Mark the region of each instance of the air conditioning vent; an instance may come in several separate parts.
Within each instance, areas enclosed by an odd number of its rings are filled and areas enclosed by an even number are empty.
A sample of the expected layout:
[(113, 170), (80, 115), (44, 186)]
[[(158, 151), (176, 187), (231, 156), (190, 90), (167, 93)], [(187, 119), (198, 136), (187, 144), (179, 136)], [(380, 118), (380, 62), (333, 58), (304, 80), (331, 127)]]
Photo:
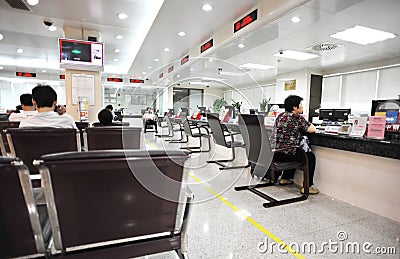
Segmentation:
[(32, 10), (26, 5), (24, 1), (20, 0), (5, 0), (10, 6), (11, 7), (14, 9), (16, 9), (24, 11), (32, 12)]
[(312, 50), (315, 51), (321, 52), (328, 51), (332, 50), (338, 47), (339, 46), (335, 43), (331, 42), (325, 42), (321, 43), (311, 47)]

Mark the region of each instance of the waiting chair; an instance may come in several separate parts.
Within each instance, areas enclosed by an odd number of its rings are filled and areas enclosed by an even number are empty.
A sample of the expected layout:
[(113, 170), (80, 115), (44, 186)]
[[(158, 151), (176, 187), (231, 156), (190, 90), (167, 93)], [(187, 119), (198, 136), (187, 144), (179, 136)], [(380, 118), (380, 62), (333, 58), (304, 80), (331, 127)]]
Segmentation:
[[(112, 121), (112, 126), (123, 126), (127, 127), (131, 124), (128, 122), (120, 122), (114, 121), (113, 123)], [(99, 122), (93, 122), (92, 125), (92, 127), (105, 127), (104, 125)]]
[[(215, 163), (221, 166), (219, 169), (222, 170), (232, 169), (245, 168), (249, 167), (251, 165), (249, 164), (242, 166), (231, 166), (229, 167), (222, 163), (226, 162), (230, 162), (234, 161), (236, 157), (235, 152), (235, 148), (240, 147), (244, 147), (244, 144), (240, 142), (234, 140), (234, 135), (241, 134), (238, 132), (234, 133), (229, 131), (226, 128), (225, 131), (219, 120), (218, 116), (211, 114), (207, 114), (207, 118), (209, 126), (211, 130), (213, 138), (216, 144), (226, 147), (231, 149), (232, 153), (232, 159), (214, 160), (210, 160), (206, 163)], [(226, 141), (226, 137), (230, 137), (230, 141)]]
[[(171, 142), (171, 143), (178, 142), (183, 140), (183, 129), (181, 125), (177, 123), (174, 123), (172, 122), (170, 117), (166, 116), (165, 119), (168, 127), (169, 135), (172, 138), (170, 139), (166, 139), (166, 141)], [(180, 139), (172, 139), (174, 137), (174, 132), (180, 132)], [(174, 127), (175, 125), (179, 127)]]
[(43, 156), (37, 163), (42, 177), (53, 235), (54, 248), (65, 256), (84, 258), (129, 258), (173, 250), (177, 251), (179, 256), (183, 259), (185, 253), (186, 235), (186, 230), (190, 209), (191, 194), (186, 196), (182, 181), (184, 176), (183, 170), (185, 161), (188, 157), (188, 152), (173, 151), (107, 150), (105, 151), (71, 152)]
[(47, 254), (48, 246), (51, 234), (50, 230), (50, 226), (46, 218), (40, 218), (38, 211), (40, 209), (36, 206), (33, 195), (32, 186), (29, 177), (29, 170), (19, 159), (8, 157), (0, 157), (0, 224), (1, 228), (0, 235), (0, 258), (10, 258), (37, 255), (43, 255)]
[(7, 139), (10, 147), (11, 153), (14, 157), (19, 157), (28, 167), (31, 174), (37, 174), (38, 172), (36, 167), (34, 167), (32, 163), (34, 159), (39, 159), (42, 155), (59, 152), (74, 151), (81, 151), (81, 145), (79, 130), (68, 128), (59, 128), (37, 127), (31, 128), (10, 128), (6, 130)]
[(8, 128), (18, 128), (20, 123), (20, 122), (1, 121), (0, 122), (0, 131), (1, 135), (0, 142), (0, 147), (2, 156), (5, 156), (11, 153), (7, 140), (7, 138), (4, 130)]
[(76, 125), (79, 131), (80, 135), (81, 147), (85, 146), (84, 145), (83, 130), (84, 129), (88, 127), (89, 127), (89, 122), (75, 122)]
[(269, 168), (272, 173), (272, 179), (274, 179), (275, 172), (282, 172), (283, 170), (294, 169), (301, 169), (304, 173), (304, 180), (303, 184), (304, 190), (304, 194), (298, 197), (278, 200), (258, 190), (260, 188), (274, 185), (274, 181), (260, 184), (235, 187), (236, 191), (246, 190), (250, 191), (270, 202), (262, 204), (265, 207), (273, 207), (305, 200), (309, 197), (309, 180), (308, 157), (302, 149), (297, 147), (297, 152), (301, 152), (304, 156), (306, 161), (304, 165), (299, 162), (280, 162), (274, 161), (274, 153), (279, 152), (283, 152), (294, 147), (290, 147), (283, 149), (272, 149), (267, 132), (264, 126), (263, 115), (239, 115), (239, 128), (243, 137), (247, 156), (249, 161), (263, 168)]
[(141, 128), (135, 127), (128, 127), (106, 126), (102, 127), (92, 127), (84, 129), (84, 136), (85, 150), (95, 150), (118, 149), (141, 149)]
[[(186, 135), (195, 138), (199, 138), (199, 146), (193, 146), (181, 147), (181, 149), (186, 149), (192, 152), (192, 153), (205, 152), (209, 152), (211, 147), (210, 136), (208, 129), (205, 127), (199, 127), (195, 125), (190, 125), (188, 119), (185, 118), (182, 122), (183, 128)], [(208, 140), (208, 149), (206, 150), (201, 150), (202, 146), (202, 138), (207, 138)], [(207, 132), (205, 133), (202, 132), (201, 129), (203, 129)], [(193, 132), (193, 130), (197, 130), (197, 132)]]

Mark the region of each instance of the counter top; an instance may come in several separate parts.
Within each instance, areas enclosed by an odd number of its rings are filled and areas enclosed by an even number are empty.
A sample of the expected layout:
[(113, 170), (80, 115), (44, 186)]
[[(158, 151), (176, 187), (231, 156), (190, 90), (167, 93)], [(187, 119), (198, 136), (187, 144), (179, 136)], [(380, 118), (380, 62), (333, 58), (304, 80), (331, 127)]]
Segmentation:
[(310, 134), (309, 137), (311, 145), (319, 146), (324, 147), (342, 150), (354, 152), (361, 153), (389, 158), (400, 159), (400, 139), (382, 140), (364, 138), (360, 138), (350, 137), (347, 135), (340, 135), (320, 133), (316, 133), (314, 134)]

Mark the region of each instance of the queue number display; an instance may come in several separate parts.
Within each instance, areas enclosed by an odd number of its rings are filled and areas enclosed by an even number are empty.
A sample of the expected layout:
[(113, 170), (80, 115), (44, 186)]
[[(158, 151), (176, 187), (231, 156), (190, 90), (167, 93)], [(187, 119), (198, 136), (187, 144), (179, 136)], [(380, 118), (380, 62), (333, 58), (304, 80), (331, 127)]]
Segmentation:
[(123, 82), (123, 78), (117, 78), (111, 77), (113, 78), (107, 78), (107, 82), (117, 82), (122, 83)]
[(140, 79), (130, 79), (130, 83), (144, 83), (144, 80)]
[(189, 55), (186, 56), (181, 59), (181, 65), (183, 65), (189, 61)]
[(36, 77), (36, 73), (20, 72), (16, 72), (16, 76), (21, 77)]
[(164, 76), (163, 73), (160, 73), (159, 75), (159, 79), (160, 79)]
[(170, 73), (174, 70), (174, 66), (170, 66), (168, 69), (168, 73)]
[(235, 33), (241, 29), (245, 27), (253, 22), (257, 20), (257, 13), (258, 9), (256, 9), (249, 14), (244, 17), (235, 23), (234, 24), (234, 33)]
[(202, 53), (207, 50), (211, 48), (212, 46), (213, 48), (213, 39), (211, 39), (202, 45), (201, 46), (201, 50), (200, 48), (201, 53)]

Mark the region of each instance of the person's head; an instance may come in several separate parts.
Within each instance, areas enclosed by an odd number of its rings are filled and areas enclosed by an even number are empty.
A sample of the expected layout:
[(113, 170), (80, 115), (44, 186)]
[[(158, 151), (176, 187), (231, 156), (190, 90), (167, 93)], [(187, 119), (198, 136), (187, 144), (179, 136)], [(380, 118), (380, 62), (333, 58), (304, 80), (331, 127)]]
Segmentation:
[(151, 113), (152, 112), (151, 107), (147, 107), (147, 113)]
[(111, 126), (112, 124), (113, 115), (112, 114), (108, 109), (102, 109), (98, 114), (98, 119), (101, 124), (105, 126)]
[(105, 109), (106, 109), (112, 112), (114, 110), (112, 105), (110, 104), (106, 106)]
[(20, 99), (21, 109), (25, 111), (32, 111), (34, 110), (34, 106), (32, 100), (32, 94), (22, 94), (20, 97)]
[(296, 113), (297, 114), (301, 114), (303, 111), (303, 107), (302, 102), (303, 100), (304, 99), (299, 96), (295, 95), (291, 95), (287, 97), (284, 102), (285, 110), (285, 111), (290, 112)]
[(34, 105), (38, 108), (50, 108), (54, 109), (57, 103), (57, 94), (55, 91), (51, 86), (47, 85), (39, 85), (32, 89), (32, 101)]

